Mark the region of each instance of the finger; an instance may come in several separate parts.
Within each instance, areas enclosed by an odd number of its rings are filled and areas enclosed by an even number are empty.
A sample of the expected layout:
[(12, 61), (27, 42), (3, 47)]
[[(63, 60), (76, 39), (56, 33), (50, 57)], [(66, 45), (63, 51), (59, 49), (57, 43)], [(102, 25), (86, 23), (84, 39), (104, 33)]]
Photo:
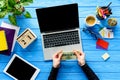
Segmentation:
[(58, 54), (61, 54), (63, 51), (64, 50), (60, 50)]
[(79, 51), (80, 55), (81, 56), (85, 56), (85, 54), (84, 53)]
[(63, 51), (61, 50), (57, 52), (52, 56), (58, 58), (60, 53)]
[(57, 52), (53, 55), (58, 55), (63, 51), (61, 50)]
[(80, 56), (78, 52), (76, 51), (78, 50), (73, 50), (74, 54), (78, 57)]
[(60, 58), (61, 60), (63, 53), (62, 51), (59, 55), (59, 60)]

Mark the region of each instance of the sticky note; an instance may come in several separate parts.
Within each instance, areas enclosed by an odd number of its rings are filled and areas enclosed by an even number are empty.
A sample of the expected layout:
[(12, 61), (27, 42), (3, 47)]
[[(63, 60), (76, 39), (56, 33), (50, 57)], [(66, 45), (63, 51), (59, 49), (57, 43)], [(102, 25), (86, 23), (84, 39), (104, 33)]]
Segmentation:
[(0, 30), (0, 51), (3, 51), (8, 49), (8, 47), (6, 39), (5, 31), (4, 30)]
[(99, 31), (99, 34), (104, 38), (114, 38), (114, 34), (112, 30), (111, 29), (107, 29), (105, 26), (103, 29)]
[(105, 61), (106, 60), (111, 56), (107, 53), (106, 53), (102, 55), (102, 57)]
[(108, 47), (109, 43), (99, 38), (96, 43), (97, 46), (99, 46), (104, 49), (108, 49)]

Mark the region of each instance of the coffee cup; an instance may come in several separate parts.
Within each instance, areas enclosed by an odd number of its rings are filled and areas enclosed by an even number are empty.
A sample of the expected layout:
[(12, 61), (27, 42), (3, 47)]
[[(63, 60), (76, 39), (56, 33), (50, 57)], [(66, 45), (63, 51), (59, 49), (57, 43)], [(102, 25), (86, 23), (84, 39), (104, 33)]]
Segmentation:
[(87, 27), (92, 27), (96, 25), (96, 24), (100, 24), (100, 20), (99, 22), (96, 17), (93, 15), (88, 15), (85, 19), (85, 23)]

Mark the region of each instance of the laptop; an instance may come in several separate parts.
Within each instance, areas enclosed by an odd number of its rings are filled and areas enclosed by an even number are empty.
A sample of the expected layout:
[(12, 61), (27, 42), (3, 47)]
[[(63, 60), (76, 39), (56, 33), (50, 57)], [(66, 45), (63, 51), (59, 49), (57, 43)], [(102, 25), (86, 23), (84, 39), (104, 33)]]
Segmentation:
[(40, 29), (42, 41), (43, 48), (44, 54), (44, 59), (47, 60), (52, 60), (52, 58), (53, 54), (57, 52), (58, 51), (63, 50), (63, 52), (72, 52), (74, 50), (78, 50), (82, 51), (82, 47), (80, 35), (79, 24), (78, 8), (78, 4), (76, 3), (72, 4), (69, 4), (57, 6), (50, 7), (44, 8), (36, 9), (37, 16)]

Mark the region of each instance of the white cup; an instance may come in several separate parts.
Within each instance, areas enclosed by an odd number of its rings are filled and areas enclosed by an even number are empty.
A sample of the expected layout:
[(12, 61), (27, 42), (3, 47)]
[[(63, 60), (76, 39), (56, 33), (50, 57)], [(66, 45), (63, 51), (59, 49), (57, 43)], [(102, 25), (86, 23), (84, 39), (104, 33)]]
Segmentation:
[(88, 15), (85, 19), (85, 23), (87, 27), (92, 27), (96, 25), (96, 24), (100, 24), (100, 20), (99, 22), (96, 17), (93, 15)]

